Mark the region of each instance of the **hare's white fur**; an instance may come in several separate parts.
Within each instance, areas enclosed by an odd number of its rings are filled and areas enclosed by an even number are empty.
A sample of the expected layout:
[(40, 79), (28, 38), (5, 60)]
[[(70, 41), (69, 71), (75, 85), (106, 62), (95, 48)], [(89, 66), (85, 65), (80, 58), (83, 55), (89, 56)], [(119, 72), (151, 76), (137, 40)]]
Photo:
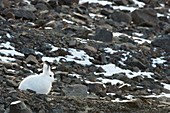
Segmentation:
[(43, 72), (41, 74), (37, 75), (32, 75), (27, 77), (22, 81), (21, 82), (19, 86), (19, 89), (24, 90), (25, 90), (29, 89), (34, 91), (38, 94), (48, 94), (50, 91), (52, 86), (52, 82), (56, 79), (54, 79), (54, 74), (51, 70), (49, 65), (45, 62), (44, 61), (43, 68)]

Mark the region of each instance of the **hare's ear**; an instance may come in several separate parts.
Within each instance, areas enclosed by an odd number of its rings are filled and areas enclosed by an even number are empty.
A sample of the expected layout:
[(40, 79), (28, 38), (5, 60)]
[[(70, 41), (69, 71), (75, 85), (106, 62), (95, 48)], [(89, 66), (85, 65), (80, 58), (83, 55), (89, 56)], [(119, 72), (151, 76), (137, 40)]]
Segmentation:
[(46, 61), (44, 61), (43, 64), (43, 73), (45, 73), (51, 70), (50, 67), (49, 63)]

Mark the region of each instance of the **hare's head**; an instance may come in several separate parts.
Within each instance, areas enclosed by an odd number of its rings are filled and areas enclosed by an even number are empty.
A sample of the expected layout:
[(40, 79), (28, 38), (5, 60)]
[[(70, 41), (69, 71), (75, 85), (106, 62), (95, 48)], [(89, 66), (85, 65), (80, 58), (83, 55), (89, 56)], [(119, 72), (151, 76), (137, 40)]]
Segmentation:
[(46, 78), (52, 82), (56, 79), (54, 79), (54, 74), (51, 70), (49, 63), (45, 61), (44, 63), (43, 61), (43, 71), (42, 75), (46, 77)]

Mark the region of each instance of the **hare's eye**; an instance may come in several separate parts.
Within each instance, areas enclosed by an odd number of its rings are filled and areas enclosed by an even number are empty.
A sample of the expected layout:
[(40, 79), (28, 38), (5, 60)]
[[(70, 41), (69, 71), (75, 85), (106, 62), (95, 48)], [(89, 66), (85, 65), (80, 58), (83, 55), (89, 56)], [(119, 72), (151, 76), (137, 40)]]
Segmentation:
[(48, 75), (51, 77), (52, 77), (52, 75)]

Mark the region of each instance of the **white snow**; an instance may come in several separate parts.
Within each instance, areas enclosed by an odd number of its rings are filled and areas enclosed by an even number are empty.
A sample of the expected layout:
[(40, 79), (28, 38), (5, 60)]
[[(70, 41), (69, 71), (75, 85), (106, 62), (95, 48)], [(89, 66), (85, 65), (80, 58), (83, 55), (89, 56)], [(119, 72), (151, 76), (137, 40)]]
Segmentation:
[(12, 36), (8, 33), (6, 33), (6, 35), (8, 38), (12, 38)]
[(15, 50), (16, 49), (12, 46), (11, 46), (10, 42), (5, 42), (7, 43), (2, 43), (0, 44), (0, 48), (7, 48), (5, 49), (0, 49), (0, 53), (6, 55), (7, 56), (11, 55), (12, 56), (16, 55), (19, 56), (23, 56), (25, 55)]
[(140, 7), (141, 8), (145, 6), (145, 3), (141, 2), (138, 1), (140, 0), (133, 0), (134, 3), (138, 5), (138, 7)]
[(10, 50), (2, 49), (1, 48), (0, 53), (5, 55), (8, 56), (12, 55), (11, 56), (17, 55), (15, 56), (23, 56), (25, 55), (21, 53), (16, 51), (17, 50)]
[(126, 6), (113, 6), (112, 5), (113, 9), (118, 10), (126, 10), (132, 12), (137, 9), (138, 9), (138, 8)]
[(74, 22), (66, 19), (63, 19), (63, 21), (70, 24), (74, 24)]
[(138, 71), (140, 72), (134, 72), (130, 70), (122, 69), (114, 64), (107, 64), (105, 65), (97, 65), (97, 67), (101, 67), (106, 71), (101, 73), (94, 72), (94, 74), (99, 75), (100, 74), (104, 74), (106, 76), (112, 76), (113, 74), (124, 73), (125, 73), (126, 76), (130, 78), (132, 78), (138, 76), (145, 76), (149, 78), (153, 78), (150, 76), (154, 74), (151, 72), (144, 72)]
[(2, 43), (0, 44), (0, 48), (3, 48), (1, 47), (8, 49), (16, 49), (12, 46), (11, 46), (10, 42), (7, 41), (6, 43)]
[(160, 83), (164, 85), (164, 88), (170, 90), (170, 84), (164, 83)]
[(170, 98), (170, 94), (164, 93), (162, 93), (158, 95), (154, 94), (145, 96), (143, 97), (150, 98), (156, 98), (165, 97)]
[(114, 99), (116, 100), (110, 100), (113, 102), (132, 102), (137, 100), (135, 99), (125, 100), (121, 100), (118, 98)]
[(157, 64), (162, 64), (168, 61), (164, 60), (164, 57), (159, 57), (157, 58), (152, 58), (152, 65), (155, 69), (156, 65)]
[[(122, 35), (127, 36), (127, 37), (132, 39), (139, 44), (142, 44), (146, 42), (149, 43), (151, 43), (151, 40), (149, 40), (141, 38), (134, 36), (130, 36), (124, 33), (117, 32), (113, 32), (113, 36), (118, 37)], [(135, 33), (136, 34), (141, 36), (143, 34)]]
[(71, 76), (78, 78), (81, 78), (83, 76), (75, 73), (73, 74), (69, 74), (67, 75)]
[(19, 100), (17, 101), (11, 102), (11, 105), (14, 105), (20, 103), (22, 102)]
[(104, 84), (109, 83), (111, 83), (113, 85), (120, 84), (124, 84), (124, 82), (120, 80), (116, 79), (108, 79), (99, 77), (99, 78), (96, 79), (99, 80)]
[(0, 60), (4, 62), (11, 62), (17, 60), (14, 58), (4, 56), (0, 56)]
[[(79, 64), (84, 65), (90, 65), (93, 63), (89, 60), (94, 58), (92, 57), (91, 57), (83, 50), (78, 50), (71, 48), (66, 49), (64, 48), (60, 48), (66, 50), (70, 53), (72, 54), (70, 55), (55, 57), (43, 57), (42, 60), (44, 61), (46, 60), (50, 62), (56, 61), (59, 62), (60, 60), (61, 59), (62, 59), (69, 62), (69, 61), (73, 61)], [(59, 48), (52, 45), (51, 44), (52, 49), (51, 52), (59, 49)]]
[(112, 54), (119, 52), (117, 51), (112, 49), (108, 47), (103, 49), (106, 51), (104, 52)]

